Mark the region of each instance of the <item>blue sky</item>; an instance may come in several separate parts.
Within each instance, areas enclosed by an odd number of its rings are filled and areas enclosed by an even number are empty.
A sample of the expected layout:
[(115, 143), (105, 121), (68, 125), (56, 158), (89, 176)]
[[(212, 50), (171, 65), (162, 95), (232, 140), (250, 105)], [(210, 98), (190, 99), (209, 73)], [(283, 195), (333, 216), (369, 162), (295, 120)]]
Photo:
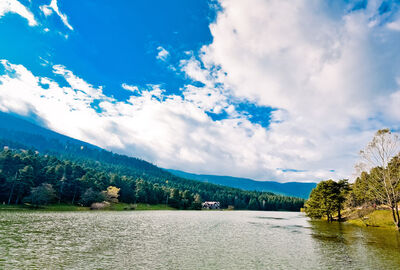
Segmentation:
[[(118, 98), (127, 98), (120, 89), (122, 82), (143, 86), (147, 84), (161, 84), (168, 91), (175, 92), (183, 85), (185, 78), (168, 69), (169, 64), (176, 65), (179, 60), (185, 57), (185, 51), (198, 51), (200, 47), (211, 42), (212, 38), (208, 26), (215, 16), (215, 12), (206, 1), (123, 1), (121, 5), (116, 5), (109, 1), (58, 1), (58, 7), (63, 13), (68, 14), (68, 20), (73, 27), (73, 31), (63, 24), (62, 20), (56, 15), (45, 17), (39, 7), (48, 4), (49, 1), (20, 1), (26, 4), (37, 19), (43, 19), (38, 27), (32, 28), (27, 24), (25, 19), (14, 13), (9, 13), (1, 19), (0, 34), (5, 40), (1, 44), (1, 57), (9, 60), (14, 63), (22, 64), (37, 74), (49, 76), (49, 70), (41, 66), (41, 58), (53, 63), (61, 63), (69, 68), (73, 72), (82, 76), (88, 81), (98, 85), (104, 85), (105, 94), (111, 94)], [(158, 46), (172, 51), (167, 64), (155, 58), (158, 52)], [(51, 30), (45, 33), (46, 28)]]
[(273, 0), (233, 1), (69, 1), (1, 0), (0, 8), (0, 110), (35, 119), (54, 130), (111, 150), (145, 159), (163, 167), (198, 173), (219, 174), (254, 178), (258, 180), (299, 181), (316, 181), (328, 178), (352, 177), (358, 153), (378, 128), (388, 127), (398, 131), (400, 96), (400, 55), (400, 26), (399, 3), (395, 1), (300, 1), (294, 2)]
[[(78, 5), (76, 1), (61, 1), (56, 4), (63, 14), (68, 14), (68, 23), (72, 28), (64, 24), (59, 16), (46, 16), (41, 7), (48, 5), (48, 1), (19, 1), (28, 7), (35, 17), (44, 20), (34, 29), (27, 24), (25, 19), (17, 14), (9, 13), (2, 20), (0, 26), (0, 36), (8, 38), (0, 45), (1, 57), (15, 64), (22, 64), (36, 75), (50, 77), (62, 85), (68, 85), (62, 77), (55, 76), (45, 63), (53, 64), (60, 63), (92, 84), (103, 86), (103, 93), (119, 100), (127, 99), (131, 93), (123, 90), (122, 84), (134, 85), (145, 89), (149, 85), (160, 85), (167, 94), (181, 94), (180, 90), (186, 83), (202, 84), (190, 79), (185, 73), (178, 71), (180, 60), (188, 58), (188, 53), (196, 55), (201, 47), (212, 43), (212, 37), (208, 25), (214, 21), (218, 10), (218, 2), (214, 1), (123, 1), (121, 5), (115, 5), (108, 1), (86, 1)], [(240, 111), (252, 121), (267, 127), (269, 123), (269, 112), (273, 109), (238, 100), (232, 100)], [(217, 113), (207, 112), (209, 116), (216, 120), (227, 118), (226, 112)], [(167, 53), (165, 60), (156, 57), (162, 49)]]

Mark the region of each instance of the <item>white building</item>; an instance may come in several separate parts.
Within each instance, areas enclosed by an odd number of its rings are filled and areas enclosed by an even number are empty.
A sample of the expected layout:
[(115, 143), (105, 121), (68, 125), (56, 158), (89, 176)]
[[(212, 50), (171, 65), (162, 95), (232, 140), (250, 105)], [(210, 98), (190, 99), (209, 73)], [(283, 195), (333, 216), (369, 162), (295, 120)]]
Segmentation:
[(220, 202), (214, 201), (204, 201), (206, 202), (202, 203), (202, 208), (205, 209), (220, 209)]

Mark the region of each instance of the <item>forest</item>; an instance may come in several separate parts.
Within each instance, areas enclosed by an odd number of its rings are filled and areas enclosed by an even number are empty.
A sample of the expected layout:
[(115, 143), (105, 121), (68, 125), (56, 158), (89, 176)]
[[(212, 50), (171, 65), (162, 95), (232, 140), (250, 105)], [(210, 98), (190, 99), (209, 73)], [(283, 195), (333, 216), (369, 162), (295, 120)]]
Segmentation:
[(311, 193), (309, 198), (305, 204), (305, 210), (308, 216), (312, 218), (343, 221), (342, 215), (342, 211), (345, 210), (350, 213), (356, 213), (357, 217), (361, 218), (372, 211), (379, 209), (385, 210), (389, 210), (393, 225), (399, 229), (400, 223), (399, 205), (400, 201), (400, 143), (398, 135), (393, 133), (388, 128), (377, 131), (371, 142), (360, 153), (360, 162), (356, 164), (358, 175), (354, 182), (350, 184), (347, 179), (336, 181), (331, 180), (321, 181)]
[[(120, 155), (87, 145), (81, 145), (73, 142), (63, 143), (55, 139), (50, 140), (42, 136), (16, 132), (12, 138), (26, 139), (15, 141), (8, 139), (0, 139), (0, 145), (3, 149), (0, 153), (0, 202), (4, 204), (28, 204), (36, 206), (52, 203), (65, 203), (88, 206), (93, 203), (112, 199), (113, 195), (117, 190), (119, 202), (130, 203), (166, 204), (177, 209), (200, 209), (202, 201), (210, 200), (219, 201), (222, 208), (232, 207), (236, 209), (263, 210), (280, 210), (299, 211), (305, 201), (299, 198), (282, 196), (267, 192), (245, 191), (238, 189), (190, 180), (178, 177), (143, 160)], [(33, 145), (35, 141), (40, 142), (40, 152)], [(30, 142), (29, 147), (20, 142)]]

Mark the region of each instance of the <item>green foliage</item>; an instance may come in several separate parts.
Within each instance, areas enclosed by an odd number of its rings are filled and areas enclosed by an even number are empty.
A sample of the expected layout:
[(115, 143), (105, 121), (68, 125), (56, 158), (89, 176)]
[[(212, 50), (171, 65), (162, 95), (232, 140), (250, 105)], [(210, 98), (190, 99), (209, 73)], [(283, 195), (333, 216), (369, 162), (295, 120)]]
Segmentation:
[(251, 210), (258, 210), (259, 208), (259, 204), (257, 199), (255, 198), (251, 198), (248, 205), (248, 209)]
[(191, 208), (194, 210), (201, 210), (202, 208), (202, 200), (200, 195), (199, 194), (195, 194), (193, 204), (192, 202)]
[(101, 202), (107, 199), (104, 193), (102, 192), (95, 191), (91, 188), (88, 188), (84, 193), (82, 196), (80, 201), (82, 205), (87, 206), (89, 206), (93, 204), (93, 203), (100, 202)]
[[(119, 201), (124, 203), (133, 204), (139, 203), (168, 205), (178, 209), (201, 209), (201, 200), (220, 201), (222, 209), (232, 205), (235, 209), (278, 210), (298, 211), (305, 204), (303, 199), (278, 195), (266, 192), (247, 191), (223, 186), (180, 178), (149, 163), (138, 159), (116, 154), (95, 148), (86, 147), (82, 148), (69, 143), (68, 147), (59, 147), (58, 152), (45, 151), (42, 155), (32, 150), (0, 150), (0, 202), (19, 204), (23, 198), (28, 196), (31, 188), (39, 186), (43, 183), (51, 184), (55, 191), (59, 203), (90, 205), (91, 203), (107, 200), (101, 193), (111, 186), (119, 189)], [(0, 147), (6, 143), (0, 139)]]
[[(392, 222), (399, 230), (400, 226), (400, 216), (398, 206), (400, 202), (400, 141), (398, 135), (394, 134), (388, 129), (383, 129), (377, 131), (372, 140), (360, 154), (363, 161), (356, 166), (361, 172), (353, 184), (349, 185), (346, 180), (342, 180), (337, 183), (331, 180), (323, 181), (311, 192), (309, 200), (307, 200), (305, 210), (308, 216), (315, 218), (321, 218), (326, 217), (329, 221), (337, 211), (339, 221), (341, 218), (341, 210), (344, 204), (348, 207), (353, 208), (359, 208), (351, 212), (357, 214), (358, 219), (352, 219), (354, 223), (363, 223), (369, 226), (387, 226), (389, 213), (391, 216)], [(390, 208), (390, 211), (376, 211), (377, 204), (383, 204)], [(372, 214), (363, 212), (372, 212)], [(385, 213), (380, 216), (379, 213)]]
[(337, 182), (330, 180), (322, 181), (318, 184), (316, 188), (312, 190), (309, 200), (307, 200), (305, 210), (307, 215), (312, 218), (321, 218), (326, 217), (328, 221), (332, 221), (335, 214), (337, 214), (340, 221), (341, 217), (341, 210), (343, 209), (346, 198), (349, 188), (348, 180), (341, 180)]
[(56, 194), (51, 184), (45, 183), (43, 183), (37, 187), (35, 187), (31, 188), (31, 192), (29, 196), (24, 199), (24, 201), (29, 203), (36, 207), (46, 205), (53, 202), (56, 198)]
[(172, 188), (170, 193), (169, 202), (170, 205), (175, 208), (180, 208), (181, 204), (181, 197), (178, 189), (174, 188)]
[(388, 129), (382, 129), (377, 132), (365, 149), (360, 152), (363, 161), (358, 166), (363, 171), (354, 186), (350, 199), (351, 204), (355, 205), (364, 204), (371, 204), (375, 205), (376, 203), (383, 204), (390, 207), (394, 224), (400, 229), (400, 215), (398, 206), (400, 202), (400, 139), (398, 135), (393, 133)]
[(362, 172), (360, 176), (356, 178), (355, 182), (352, 185), (351, 192), (350, 192), (348, 197), (347, 204), (349, 207), (355, 207), (363, 205), (374, 204), (377, 202), (374, 195), (373, 194), (374, 192), (369, 184), (370, 180), (369, 179), (370, 175), (366, 172)]

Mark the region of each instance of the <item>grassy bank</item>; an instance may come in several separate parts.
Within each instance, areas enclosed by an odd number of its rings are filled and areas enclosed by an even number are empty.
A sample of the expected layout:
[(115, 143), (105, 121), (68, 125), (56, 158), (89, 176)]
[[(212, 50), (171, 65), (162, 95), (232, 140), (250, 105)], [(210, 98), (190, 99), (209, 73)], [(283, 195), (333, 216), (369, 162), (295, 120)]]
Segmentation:
[(178, 210), (164, 204), (153, 204), (155, 205), (141, 203), (135, 204), (134, 205), (125, 203), (116, 203), (118, 204), (113, 204), (108, 208), (104, 210), (108, 210), (116, 211), (135, 210), (140, 210), (138, 211), (145, 210)]
[(382, 210), (360, 209), (356, 209), (358, 210), (348, 211), (346, 218), (348, 223), (360, 226), (367, 227), (376, 227), (388, 229), (397, 229), (393, 222), (392, 214), (390, 210)]
[[(0, 211), (94, 211), (87, 207), (80, 206), (69, 204), (52, 204), (36, 208), (32, 207), (28, 205), (0, 205)], [(171, 207), (164, 204), (157, 204), (153, 205), (141, 203), (132, 205), (133, 204), (121, 203), (115, 203), (104, 209), (100, 210), (94, 210), (97, 211), (118, 211), (141, 210), (177, 210)]]
[(52, 205), (48, 205), (36, 208), (28, 205), (0, 205), (0, 211), (83, 211), (90, 210), (89, 207), (84, 207), (68, 204), (50, 204)]

